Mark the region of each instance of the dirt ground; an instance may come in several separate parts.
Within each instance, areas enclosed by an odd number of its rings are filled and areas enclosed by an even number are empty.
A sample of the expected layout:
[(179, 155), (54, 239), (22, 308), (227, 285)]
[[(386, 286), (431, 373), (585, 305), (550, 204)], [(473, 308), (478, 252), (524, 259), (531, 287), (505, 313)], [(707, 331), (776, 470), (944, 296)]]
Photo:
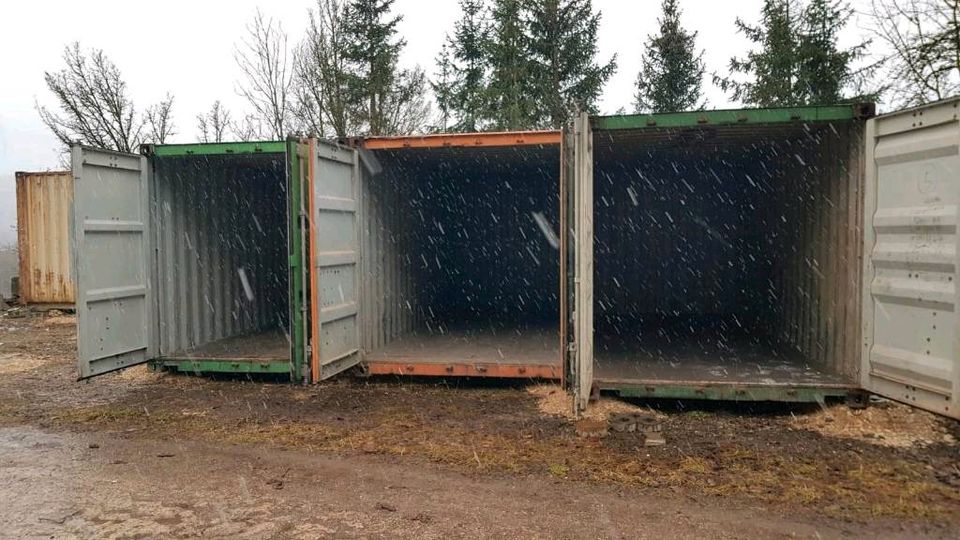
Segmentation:
[(263, 380), (200, 377), (150, 372), (143, 366), (84, 382), (75, 382), (75, 329), (72, 317), (16, 317), (0, 313), (0, 537), (180, 537), (299, 538), (303, 537), (422, 538), (711, 538), (808, 537), (957, 538), (960, 534), (960, 427), (957, 423), (891, 403), (877, 403), (862, 412), (846, 408), (606, 401), (596, 408), (601, 414), (641, 409), (660, 419), (667, 445), (643, 448), (635, 434), (613, 434), (600, 440), (578, 438), (566, 411), (564, 394), (553, 386), (474, 382), (347, 379), (307, 388)]

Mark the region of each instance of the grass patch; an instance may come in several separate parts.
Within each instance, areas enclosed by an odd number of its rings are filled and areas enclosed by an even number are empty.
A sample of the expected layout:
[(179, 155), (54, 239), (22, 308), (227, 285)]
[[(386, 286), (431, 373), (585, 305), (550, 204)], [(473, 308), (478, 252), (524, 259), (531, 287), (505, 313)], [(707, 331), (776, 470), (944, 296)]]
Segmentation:
[[(864, 462), (860, 468), (843, 471), (797, 456), (772, 455), (736, 444), (727, 445), (709, 457), (690, 455), (674, 458), (669, 450), (641, 453), (604, 442), (583, 441), (563, 429), (530, 429), (493, 431), (453, 421), (437, 421), (435, 416), (403, 408), (362, 412), (350, 421), (292, 421), (279, 416), (240, 417), (226, 420), (215, 411), (197, 406), (184, 410), (150, 410), (141, 407), (114, 404), (80, 408), (65, 408), (29, 413), (58, 426), (83, 430), (119, 430), (132, 427), (152, 437), (273, 446), (316, 452), (375, 454), (405, 457), (413, 456), (464, 471), (482, 473), (545, 474), (557, 478), (640, 487), (679, 488), (716, 496), (742, 496), (773, 503), (805, 506), (837, 517), (880, 516), (916, 519), (947, 518), (960, 504), (960, 494), (949, 495), (945, 486), (928, 480), (919, 466), (903, 462)], [(25, 414), (10, 403), (0, 403), (0, 420)]]

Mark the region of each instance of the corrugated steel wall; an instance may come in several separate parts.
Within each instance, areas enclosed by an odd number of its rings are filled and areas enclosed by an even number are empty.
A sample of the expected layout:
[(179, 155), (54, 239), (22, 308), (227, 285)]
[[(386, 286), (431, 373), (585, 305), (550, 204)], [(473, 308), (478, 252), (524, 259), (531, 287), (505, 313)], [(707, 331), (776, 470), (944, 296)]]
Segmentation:
[(73, 178), (71, 172), (16, 173), (18, 238), (18, 245), (20, 265), (20, 298), (22, 303), (28, 304), (41, 303), (72, 304), (75, 300), (75, 289), (70, 270), (70, 213), (73, 197)]
[[(156, 158), (154, 178), (160, 317), (160, 354), (167, 356), (225, 338), (287, 326), (288, 308), (286, 239), (287, 235), (285, 166), (283, 156), (224, 156), (173, 158)], [(253, 295), (248, 297), (240, 273), (242, 269)]]
[(559, 324), (559, 252), (543, 232), (535, 214), (541, 215), (545, 227), (556, 229), (559, 217), (559, 144), (541, 146), (380, 150), (373, 152), (383, 169), (377, 177), (368, 175), (364, 182), (363, 207), (364, 349), (371, 351), (381, 347), (397, 337), (418, 328), (433, 333), (458, 323), (478, 325), (536, 323)]
[(387, 166), (379, 175), (363, 170), (361, 219), (362, 283), (361, 311), (362, 317), (362, 346), (365, 351), (372, 351), (382, 347), (398, 336), (411, 331), (422, 321), (422, 306), (416, 291), (419, 285), (418, 274), (413, 270), (415, 247), (406, 199), (410, 188), (395, 168)]
[(848, 123), (809, 133), (784, 150), (784, 160), (781, 167), (770, 172), (770, 184), (774, 189), (766, 212), (767, 222), (776, 225), (769, 248), (778, 250), (783, 258), (773, 267), (772, 284), (776, 300), (773, 319), (776, 336), (785, 344), (816, 364), (824, 366), (853, 382), (858, 381), (859, 359), (860, 298), (862, 235), (862, 124)]
[(686, 331), (699, 324), (718, 324), (721, 332), (745, 332), (748, 336), (775, 340), (812, 362), (855, 381), (858, 367), (858, 303), (860, 227), (861, 123), (765, 126), (599, 133), (595, 195), (597, 332), (627, 333), (638, 324), (683, 319)]

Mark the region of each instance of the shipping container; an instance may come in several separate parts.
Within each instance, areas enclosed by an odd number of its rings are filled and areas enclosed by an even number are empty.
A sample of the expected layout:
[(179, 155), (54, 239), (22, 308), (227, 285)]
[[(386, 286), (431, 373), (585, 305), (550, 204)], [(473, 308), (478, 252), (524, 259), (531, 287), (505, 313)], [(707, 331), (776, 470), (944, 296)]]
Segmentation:
[(627, 396), (740, 400), (815, 401), (863, 389), (952, 417), (960, 417), (960, 356), (956, 317), (957, 211), (960, 200), (960, 129), (957, 99), (873, 118), (871, 105), (702, 112), (581, 119), (572, 138), (586, 137), (594, 169), (581, 174), (585, 202), (592, 197), (593, 250), (579, 246), (594, 268), (583, 273), (592, 280), (592, 331), (582, 335), (572, 367), (578, 404), (583, 409), (593, 387)]
[(16, 172), (17, 225), (19, 264), (20, 302), (24, 304), (44, 304), (70, 307), (74, 304), (75, 289), (70, 272), (70, 240), (69, 215), (73, 194), (73, 179), (70, 171), (53, 172)]
[[(357, 143), (375, 166), (375, 174), (367, 173), (362, 195), (362, 267), (364, 297), (361, 301), (363, 346), (368, 373), (405, 375), (561, 378), (561, 280), (559, 227), (561, 190), (560, 131), (362, 139)], [(325, 231), (319, 226), (316, 233), (322, 238)]]
[(565, 131), (365, 138), (334, 143), (305, 138), (272, 143), (150, 146), (141, 157), (74, 147), (75, 241), (81, 376), (86, 377), (146, 361), (179, 370), (283, 373), (300, 382), (319, 382), (358, 365), (367, 374), (554, 378), (564, 381), (580, 411), (598, 389), (627, 396), (748, 400), (811, 401), (867, 390), (956, 418), (960, 371), (956, 347), (955, 288), (960, 131), (955, 100), (874, 118), (870, 106), (810, 107), (591, 118), (583, 114)]

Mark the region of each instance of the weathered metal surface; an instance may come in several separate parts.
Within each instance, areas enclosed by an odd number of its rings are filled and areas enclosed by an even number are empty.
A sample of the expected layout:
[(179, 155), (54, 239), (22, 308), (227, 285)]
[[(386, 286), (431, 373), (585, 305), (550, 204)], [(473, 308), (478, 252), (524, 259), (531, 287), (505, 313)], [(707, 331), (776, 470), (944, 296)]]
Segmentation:
[(594, 196), (594, 168), (593, 135), (588, 114), (582, 113), (575, 121), (571, 140), (573, 180), (573, 217), (575, 264), (574, 271), (573, 334), (574, 359), (573, 368), (574, 412), (578, 414), (587, 408), (593, 385), (594, 357), (594, 286), (595, 275), (594, 260), (594, 215), (595, 211)]
[(512, 378), (521, 379), (525, 378), (555, 380), (560, 379), (560, 365), (519, 364), (480, 364), (463, 362), (442, 364), (435, 363), (395, 362), (378, 360), (367, 363), (366, 367), (368, 374), (375, 375), (420, 376), (433, 377), (467, 377)]
[(18, 240), (20, 288), (20, 302), (26, 304), (73, 304), (75, 299), (75, 287), (70, 270), (70, 241), (69, 222), (73, 196), (73, 177), (70, 171), (60, 172), (16, 172)]
[(327, 379), (359, 363), (362, 359), (360, 302), (362, 282), (360, 242), (361, 182), (357, 150), (311, 139), (309, 210), (310, 214), (311, 308), (311, 377), (313, 382)]
[(228, 359), (216, 360), (198, 360), (166, 358), (155, 363), (156, 366), (184, 373), (204, 374), (209, 373), (249, 373), (285, 375), (289, 373), (289, 366), (287, 362), (259, 362), (242, 360), (236, 361)]
[(593, 117), (592, 122), (595, 130), (630, 130), (650, 128), (667, 128), (751, 124), (799, 123), (831, 121), (844, 121), (873, 116), (875, 107), (871, 104), (856, 104), (852, 105), (822, 106), (782, 108), (714, 110), (655, 114), (624, 115)]
[(675, 384), (659, 381), (653, 381), (648, 384), (638, 383), (617, 385), (600, 382), (601, 389), (612, 391), (622, 397), (666, 399), (682, 399), (760, 402), (764, 401), (805, 403), (811, 402), (823, 403), (827, 398), (837, 398), (846, 397), (853, 390), (842, 386), (781, 386), (759, 385)]
[(960, 98), (879, 117), (869, 122), (867, 132), (865, 243), (863, 291), (863, 351), (862, 384), (867, 390), (943, 415), (960, 419), (960, 358), (958, 306), (958, 225), (960, 201)]
[[(218, 340), (276, 329), (289, 333), (289, 280), (286, 161), (285, 153), (253, 155), (204, 155), (153, 158), (154, 180), (154, 203), (157, 245), (156, 257), (159, 319), (160, 353), (163, 357), (173, 357)], [(289, 372), (289, 358), (283, 363)]]
[(254, 154), (270, 154), (285, 153), (288, 143), (280, 141), (265, 141), (263, 142), (240, 142), (218, 143), (180, 144), (156, 145), (145, 145), (142, 150), (146, 155), (164, 157), (175, 157), (209, 155)]
[(360, 145), (369, 150), (397, 149), (406, 148), (485, 147), (518, 147), (534, 145), (555, 145), (560, 143), (561, 135), (560, 131), (527, 131), (525, 132), (501, 132), (427, 135), (394, 137), (371, 137), (359, 140)]
[(306, 342), (308, 333), (306, 312), (309, 301), (307, 297), (306, 277), (309, 271), (306, 264), (305, 249), (308, 228), (307, 211), (303, 195), (306, 184), (307, 168), (306, 164), (309, 157), (309, 145), (299, 140), (288, 140), (286, 150), (287, 169), (286, 182), (288, 195), (287, 202), (288, 240), (287, 240), (289, 289), (288, 294), (292, 361), (290, 366), (292, 382), (308, 382), (307, 371), (308, 363)]
[(150, 176), (146, 158), (140, 156), (88, 148), (76, 145), (72, 149), (72, 171), (74, 178), (73, 273), (76, 277), (78, 333), (78, 365), (80, 377), (87, 378), (146, 362), (156, 356), (155, 320), (150, 207)]
[[(718, 336), (689, 358), (711, 356), (721, 360), (733, 352), (711, 351), (714, 344), (730, 344), (739, 335), (801, 357), (796, 381), (768, 381), (772, 398), (782, 383), (803, 383), (804, 374), (818, 371), (855, 386), (859, 365), (858, 342), (859, 232), (863, 120), (829, 122), (789, 122), (748, 126), (737, 125), (604, 131), (596, 131), (597, 333), (605, 344), (620, 336), (637, 336), (649, 346), (637, 349), (637, 359), (662, 352), (656, 340), (672, 337), (695, 344), (707, 334), (697, 328), (718, 327)], [(680, 369), (659, 379), (659, 385), (688, 389), (710, 377)], [(604, 344), (597, 352), (597, 362), (623, 357), (625, 351), (609, 351)], [(609, 386), (630, 384), (629, 377), (599, 381)], [(631, 372), (634, 380), (649, 380), (639, 367)], [(758, 368), (754, 376), (759, 384), (770, 377)], [(662, 361), (683, 361), (665, 356)]]

